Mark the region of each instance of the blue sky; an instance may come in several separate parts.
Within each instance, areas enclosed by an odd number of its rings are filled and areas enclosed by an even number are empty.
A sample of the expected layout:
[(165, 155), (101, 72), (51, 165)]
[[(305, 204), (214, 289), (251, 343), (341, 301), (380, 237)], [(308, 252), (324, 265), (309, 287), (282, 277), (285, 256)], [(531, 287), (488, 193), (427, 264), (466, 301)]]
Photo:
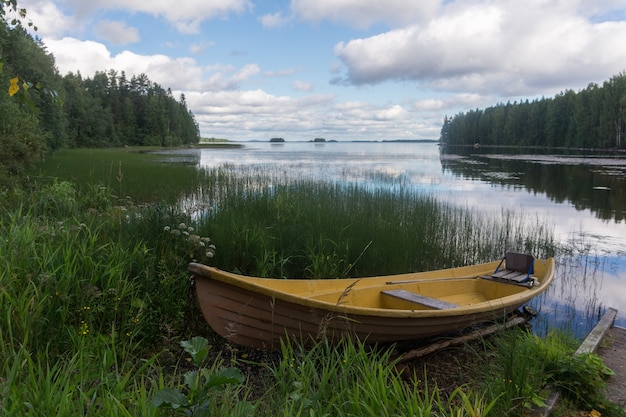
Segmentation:
[(79, 72), (86, 77), (111, 68), (128, 74), (146, 73), (151, 80), (185, 97), (199, 124), (202, 136), (244, 140), (281, 136), (288, 140), (308, 140), (318, 137), (339, 140), (437, 139), (444, 116), (503, 102), (552, 96), (566, 89), (580, 90), (592, 82), (600, 83), (626, 70), (626, 0), (413, 0), (177, 0), (22, 0), (19, 5), (26, 8), (49, 52), (53, 53), (60, 73)]

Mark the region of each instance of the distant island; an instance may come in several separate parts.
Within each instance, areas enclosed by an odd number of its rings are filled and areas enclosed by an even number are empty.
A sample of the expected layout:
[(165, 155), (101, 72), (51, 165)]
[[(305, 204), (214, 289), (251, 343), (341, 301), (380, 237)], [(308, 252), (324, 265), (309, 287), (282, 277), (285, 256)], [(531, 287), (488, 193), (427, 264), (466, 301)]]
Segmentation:
[(272, 143), (284, 143), (285, 141), (285, 139), (281, 137), (273, 137), (275, 138), (271, 138), (270, 141)]
[(218, 143), (229, 142), (229, 139), (212, 137), (207, 137), (209, 138), (202, 137), (199, 143)]
[(221, 148), (240, 148), (244, 146), (243, 144), (234, 142), (228, 139), (211, 137), (208, 138), (202, 137), (197, 145), (191, 145), (194, 147)]

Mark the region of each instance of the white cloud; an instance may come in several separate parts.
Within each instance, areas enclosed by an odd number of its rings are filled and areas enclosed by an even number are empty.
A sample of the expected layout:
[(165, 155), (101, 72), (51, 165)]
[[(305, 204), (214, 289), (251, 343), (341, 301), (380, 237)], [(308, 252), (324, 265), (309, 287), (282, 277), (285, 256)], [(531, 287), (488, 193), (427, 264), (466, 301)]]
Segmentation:
[(81, 23), (72, 16), (68, 15), (54, 3), (48, 0), (22, 0), (19, 6), (27, 9), (27, 18), (31, 20), (38, 29), (37, 35), (43, 37), (52, 37), (57, 38), (69, 32), (81, 30)]
[(283, 77), (292, 75), (296, 74), (299, 70), (298, 68), (291, 67), (293, 68), (288, 68), (276, 71), (267, 71), (263, 74), (267, 77)]
[(424, 100), (419, 100), (413, 103), (413, 109), (420, 111), (437, 111), (441, 110), (445, 108), (445, 101), (441, 99), (422, 99)]
[(80, 17), (86, 17), (98, 10), (121, 10), (133, 13), (139, 12), (163, 17), (172, 24), (182, 33), (197, 33), (201, 22), (217, 16), (226, 16), (232, 13), (241, 13), (251, 8), (253, 4), (248, 0), (186, 0), (173, 3), (168, 0), (154, 0), (150, 1), (140, 0), (65, 0), (66, 4), (72, 6)]
[(195, 43), (190, 46), (189, 49), (191, 53), (196, 54), (201, 54), (207, 49), (215, 45), (215, 43), (213, 42), (198, 42), (200, 43)]
[(239, 91), (193, 92), (186, 93), (187, 103), (193, 110), (200, 125), (201, 130), (207, 136), (226, 136), (233, 139), (262, 139), (269, 138), (273, 132), (291, 132), (291, 136), (305, 134), (306, 130), (311, 128), (310, 121), (320, 119), (322, 111), (335, 97), (331, 95), (316, 95), (297, 99), (287, 96), (276, 96), (261, 90)]
[(335, 53), (346, 67), (344, 82), (355, 84), (374, 84), (389, 80), (410, 80), (419, 82), (435, 90), (460, 91), (473, 91), (486, 93), (501, 92), (505, 95), (538, 94), (547, 88), (551, 91), (594, 79), (607, 79), (621, 71), (626, 60), (626, 49), (617, 46), (626, 36), (626, 22), (607, 22), (595, 23), (578, 14), (576, 3), (549, 3), (538, 0), (529, 4), (511, 0), (494, 3), (475, 3), (469, 6), (451, 3), (444, 9), (446, 13), (423, 24), (415, 24), (367, 38), (336, 44)]
[[(60, 40), (46, 39), (44, 43), (48, 50), (54, 55), (57, 66), (62, 74), (70, 72), (79, 72), (85, 76), (91, 76), (97, 71), (105, 70), (112, 67), (112, 58), (110, 53), (106, 46), (100, 43), (92, 41), (82, 41), (75, 38), (67, 37)], [(76, 51), (82, 51), (78, 55)]]
[(124, 22), (107, 20), (101, 20), (94, 26), (94, 33), (99, 37), (116, 45), (123, 45), (138, 42), (140, 39), (138, 30), (134, 27), (128, 27)]
[(270, 28), (277, 28), (283, 26), (289, 22), (290, 18), (285, 16), (282, 13), (278, 12), (273, 14), (267, 14), (260, 17), (260, 21), (263, 27)]
[(273, 95), (262, 90), (241, 91), (191, 92), (185, 93), (188, 104), (195, 114), (204, 136), (216, 136), (242, 140), (249, 139), (266, 139), (278, 135), (290, 140), (309, 140), (315, 137), (376, 140), (413, 137), (423, 137), (436, 138), (442, 121), (437, 117), (433, 122), (425, 121), (412, 112), (398, 105), (375, 106), (369, 103), (355, 101), (351, 102), (337, 103), (335, 95), (323, 94), (316, 94), (300, 98)]
[(254, 64), (248, 64), (239, 69), (235, 68), (234, 66), (218, 64), (206, 67), (203, 70), (206, 81), (202, 83), (201, 87), (188, 85), (191, 89), (212, 91), (231, 90), (236, 90), (240, 88), (241, 83), (245, 82), (260, 72), (258, 65)]
[[(97, 71), (103, 71), (109, 69), (115, 69), (120, 72), (125, 71), (129, 77), (135, 74), (145, 73), (151, 81), (174, 90), (206, 90), (213, 91), (233, 89), (239, 88), (240, 83), (244, 82), (260, 72), (257, 64), (248, 64), (238, 69), (229, 65), (215, 65), (203, 68), (193, 59), (188, 57), (174, 58), (162, 54), (148, 55), (142, 55), (127, 50), (113, 56), (104, 44), (92, 41), (81, 41), (74, 38), (65, 38), (61, 40), (45, 40), (45, 44), (50, 52), (55, 56), (57, 66), (61, 74), (80, 71), (83, 76), (88, 77), (93, 75)], [(75, 51), (82, 51), (78, 55)]]
[[(247, 64), (238, 68), (231, 65), (218, 64), (202, 67), (192, 58), (187, 57), (173, 58), (163, 54), (145, 55), (138, 54), (128, 50), (112, 55), (105, 45), (92, 41), (81, 41), (77, 39), (68, 37), (60, 40), (49, 39), (44, 42), (49, 51), (55, 56), (56, 64), (62, 74), (69, 72), (79, 72), (86, 77), (90, 77), (97, 71), (103, 71), (109, 69), (115, 69), (120, 72), (125, 71), (128, 76), (145, 73), (150, 80), (173, 90), (194, 91), (214, 91), (239, 89), (241, 85), (260, 73), (260, 67), (256, 64)], [(75, 53), (81, 51), (80, 55)]]
[(252, 77), (260, 72), (259, 66), (256, 64), (247, 64), (239, 70), (235, 72), (231, 78), (232, 82), (238, 83), (246, 81)]
[(311, 83), (298, 80), (296, 80), (292, 83), (292, 87), (295, 91), (306, 92), (312, 91), (314, 89), (314, 85)]
[(422, 21), (431, 17), (440, 5), (441, 0), (421, 0), (417, 1), (393, 0), (292, 0), (291, 5), (293, 13), (302, 19), (317, 22), (324, 20), (329, 20), (346, 24), (357, 27), (368, 27), (376, 23), (383, 23), (391, 25), (403, 25), (411, 22)]
[(127, 74), (136, 74), (145, 73), (151, 81), (158, 83), (166, 88), (178, 89), (197, 88), (202, 88), (203, 84), (203, 74), (202, 70), (192, 58), (183, 57), (174, 59), (168, 56), (159, 54), (155, 55), (140, 55), (130, 51), (124, 51), (112, 57), (112, 61), (107, 68), (114, 68), (120, 71), (126, 71)]

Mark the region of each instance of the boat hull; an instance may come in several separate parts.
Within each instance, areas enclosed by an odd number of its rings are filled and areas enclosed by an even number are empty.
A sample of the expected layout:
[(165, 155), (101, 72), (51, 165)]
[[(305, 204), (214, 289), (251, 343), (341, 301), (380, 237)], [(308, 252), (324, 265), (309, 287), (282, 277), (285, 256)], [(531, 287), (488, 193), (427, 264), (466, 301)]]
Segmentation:
[[(367, 343), (382, 343), (416, 339), (452, 332), (478, 323), (502, 319), (545, 290), (552, 279), (554, 266), (553, 260), (546, 260), (540, 268), (541, 280), (532, 289), (507, 283), (491, 282), (476, 277), (493, 269), (496, 263), (484, 264), (484, 268), (468, 267), (415, 274), (343, 280), (279, 280), (248, 277), (232, 274), (199, 264), (191, 264), (190, 269), (193, 273), (199, 305), (207, 322), (219, 335), (236, 344), (260, 349), (278, 349), (282, 339), (287, 337), (307, 343), (326, 338), (333, 340), (345, 337), (361, 340)], [(404, 288), (457, 302), (457, 308), (437, 310), (385, 297), (380, 291), (395, 288)]]

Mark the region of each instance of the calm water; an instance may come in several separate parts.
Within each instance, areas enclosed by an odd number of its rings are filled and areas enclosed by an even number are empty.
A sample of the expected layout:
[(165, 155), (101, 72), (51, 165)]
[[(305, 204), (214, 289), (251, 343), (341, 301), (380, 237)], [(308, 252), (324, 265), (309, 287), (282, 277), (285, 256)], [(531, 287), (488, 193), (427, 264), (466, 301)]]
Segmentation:
[(546, 328), (568, 323), (577, 335), (584, 336), (609, 306), (620, 310), (617, 325), (626, 326), (626, 159), (608, 156), (555, 155), (543, 154), (513, 155), (478, 149), (441, 149), (434, 143), (296, 143), (274, 144), (253, 141), (238, 149), (201, 149), (189, 151), (201, 167), (216, 167), (227, 164), (233, 167), (257, 168), (265, 171), (272, 170), (288, 176), (365, 184), (375, 187), (414, 187), (415, 191), (432, 194), (443, 200), (479, 211), (500, 215), (503, 210), (511, 210), (532, 222), (552, 225), (559, 241), (573, 250), (572, 256), (559, 256), (555, 285), (534, 304), (541, 313), (534, 325)]

